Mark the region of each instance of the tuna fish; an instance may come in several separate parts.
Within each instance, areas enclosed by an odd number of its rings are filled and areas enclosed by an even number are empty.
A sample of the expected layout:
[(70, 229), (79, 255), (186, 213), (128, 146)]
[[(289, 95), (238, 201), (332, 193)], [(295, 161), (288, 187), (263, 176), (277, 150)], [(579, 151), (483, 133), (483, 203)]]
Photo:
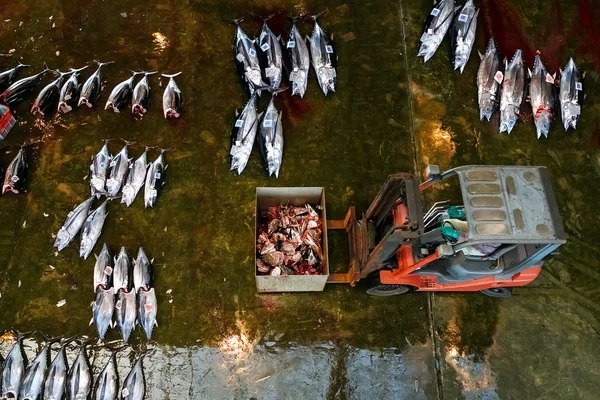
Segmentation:
[(573, 59), (571, 57), (564, 69), (560, 71), (561, 73), (559, 97), (561, 106), (561, 115), (565, 131), (567, 131), (570, 127), (575, 129), (581, 113), (580, 99), (583, 99), (582, 91), (583, 89), (583, 78), (578, 69)]
[(44, 70), (37, 74), (32, 76), (21, 79), (12, 84), (5, 90), (0, 94), (0, 102), (5, 103), (3, 104), (11, 105), (21, 100), (30, 92), (35, 88), (45, 74), (50, 70), (45, 62), (44, 64)]
[(66, 392), (68, 371), (67, 357), (65, 347), (75, 338), (73, 338), (62, 341), (60, 350), (59, 350), (52, 363), (45, 379), (43, 395), (43, 400), (62, 400)]
[(145, 393), (145, 378), (142, 363), (144, 357), (143, 353), (139, 354), (135, 363), (125, 379), (121, 391), (121, 400), (143, 400)]
[(113, 325), (112, 318), (114, 312), (115, 300), (114, 292), (112, 288), (106, 288), (98, 287), (96, 290), (96, 295), (95, 300), (92, 304), (93, 316), (90, 322), (95, 324), (98, 332), (99, 338), (103, 340), (109, 326)]
[(316, 20), (326, 11), (310, 17), (314, 22), (314, 26), (312, 34), (309, 39), (312, 64), (318, 79), (319, 85), (326, 96), (330, 92), (335, 92), (336, 77), (337, 57), (333, 45), (333, 35), (330, 39)]
[(509, 64), (505, 59), (505, 72), (502, 85), (500, 107), (500, 133), (506, 131), (510, 134), (518, 120), (525, 97), (526, 78), (527, 78), (525, 65), (521, 50), (517, 50)]
[(119, 290), (117, 297), (117, 301), (115, 305), (115, 311), (117, 324), (120, 330), (124, 342), (127, 342), (135, 326), (136, 320), (136, 292), (131, 288), (129, 291)]
[(114, 267), (113, 261), (107, 245), (105, 242), (99, 256), (96, 257), (96, 262), (94, 268), (94, 292), (99, 287), (106, 289), (111, 287)]
[(555, 76), (550, 75), (545, 68), (538, 53), (535, 58), (533, 72), (529, 70), (530, 80), (530, 98), (533, 114), (534, 121), (536, 128), (538, 140), (543, 135), (547, 137), (553, 117), (553, 110), (555, 106), (556, 96)]
[(236, 36), (233, 47), (236, 66), (239, 75), (242, 80), (247, 86), (251, 95), (254, 93), (257, 87), (269, 86), (262, 81), (261, 69), (257, 49), (255, 45), (255, 40), (251, 40), (243, 30), (241, 29), (240, 24), (244, 19), (242, 18), (231, 21), (237, 26), (236, 32)]
[(177, 72), (179, 73), (169, 75), (165, 74), (160, 75), (170, 79), (166, 87), (162, 98), (163, 110), (165, 119), (174, 118), (179, 118), (181, 110), (182, 104), (182, 96), (181, 92), (174, 79), (177, 76), (181, 74), (181, 72)]
[(90, 185), (92, 196), (96, 196), (98, 198), (103, 194), (108, 194), (105, 188), (108, 170), (111, 157), (108, 150), (108, 145), (109, 139), (105, 139), (104, 144), (100, 151), (92, 158), (92, 163), (90, 166)]
[(136, 75), (140, 74), (140, 72), (133, 72), (131, 77), (115, 86), (111, 93), (107, 102), (105, 106), (105, 110), (112, 108), (114, 112), (119, 112), (124, 106), (128, 104), (131, 99), (132, 95), (133, 87), (133, 82)]
[(6, 170), (3, 184), (2, 193), (12, 192), (16, 194), (20, 193), (23, 190), (27, 175), (27, 171), (28, 167), (24, 151), (25, 145), (22, 145), (16, 157), (11, 162)]
[(297, 95), (303, 98), (306, 90), (310, 64), (310, 56), (308, 48), (304, 39), (301, 35), (296, 25), (296, 20), (302, 17), (291, 17), (292, 26), (288, 35), (287, 43), (282, 43), (285, 49), (284, 54), (284, 65), (286, 69), (289, 82), (292, 88), (292, 95)]
[(72, 400), (89, 400), (92, 387), (92, 372), (86, 350), (87, 341), (76, 340), (80, 347), (79, 352), (75, 361), (72, 365), (68, 375), (67, 386), (67, 399)]
[(132, 204), (141, 188), (145, 182), (148, 165), (147, 158), (147, 152), (149, 148), (147, 146), (145, 150), (142, 154), (135, 162), (130, 165), (129, 170), (125, 184), (122, 190), (121, 203), (125, 203), (128, 208)]
[(150, 98), (150, 94), (151, 90), (149, 84), (148, 76), (158, 73), (156, 72), (143, 72), (144, 76), (136, 85), (133, 90), (132, 113), (135, 116), (140, 116), (146, 113), (149, 104)]
[(153, 327), (158, 325), (156, 320), (157, 312), (157, 301), (154, 288), (147, 290), (142, 289), (138, 294), (138, 322), (142, 327), (146, 335), (147, 339), (151, 338)]
[(454, 19), (452, 27), (451, 40), (452, 58), (455, 70), (460, 68), (460, 72), (462, 73), (469, 59), (474, 44), (479, 10), (475, 8), (473, 0), (467, 0)]
[(489, 121), (498, 108), (500, 84), (502, 81), (503, 75), (500, 69), (500, 58), (493, 39), (490, 39), (487, 49), (484, 55), (480, 54), (481, 61), (477, 75), (478, 97), (478, 102), (480, 110), (480, 119), (486, 118)]
[(275, 108), (273, 95), (268, 105), (263, 118), (260, 124), (259, 138), (259, 142), (262, 155), (268, 170), (269, 176), (275, 175), (278, 179), (279, 171), (281, 166), (283, 153), (283, 138), (282, 113)]
[(50, 362), (50, 348), (52, 344), (60, 340), (61, 337), (51, 339), (44, 337), (45, 344), (44, 346), (35, 359), (27, 368), (19, 391), (19, 399), (26, 400), (36, 400), (42, 396), (44, 388), (44, 383)]
[(88, 216), (84, 223), (81, 234), (80, 257), (87, 259), (100, 235), (102, 230), (107, 213), (106, 210), (108, 199), (95, 210)]
[(116, 400), (119, 393), (119, 382), (116, 358), (116, 353), (126, 348), (125, 346), (111, 350), (111, 356), (97, 378), (94, 387), (94, 400)]
[(68, 214), (66, 219), (59, 231), (56, 238), (54, 245), (60, 251), (66, 247), (74, 238), (83, 226), (89, 213), (94, 197), (91, 197), (79, 205)]
[(30, 65), (26, 65), (19, 62), (17, 66), (9, 70), (0, 73), (0, 93), (9, 87), (14, 81), (18, 72), (23, 68), (30, 67)]
[(231, 148), (230, 152), (231, 160), (231, 165), (230, 170), (236, 170), (240, 175), (246, 166), (253, 147), (257, 131), (259, 115), (257, 115), (256, 104), (257, 91), (250, 99), (239, 115), (236, 109), (236, 120), (232, 128), (231, 135)]
[(83, 85), (81, 91), (78, 103), (78, 107), (84, 104), (90, 109), (98, 99), (104, 87), (102, 80), (102, 76), (101, 71), (103, 66), (113, 63), (113, 61), (103, 63), (98, 61), (94, 61), (98, 64), (98, 69), (89, 77)]
[(18, 332), (16, 342), (4, 361), (1, 375), (0, 388), (1, 388), (0, 397), (17, 399), (21, 391), (19, 391), (25, 371), (27, 363), (22, 343), (23, 339), (30, 332), (24, 333)]
[(164, 159), (163, 154), (168, 150), (162, 149), (160, 154), (155, 161), (150, 163), (147, 171), (145, 184), (144, 199), (145, 208), (151, 208), (155, 205), (159, 191), (164, 184), (164, 171), (168, 168), (164, 164)]
[(131, 272), (130, 274), (131, 266), (130, 261), (127, 253), (125, 247), (122, 247), (118, 256), (114, 261), (113, 288), (114, 293), (117, 294), (121, 290), (127, 292), (131, 287)]
[(72, 73), (70, 77), (67, 81), (63, 86), (60, 93), (60, 99), (57, 111), (60, 112), (67, 113), (71, 111), (73, 107), (77, 102), (79, 95), (80, 86), (77, 78), (80, 72), (86, 69), (88, 67), (87, 65), (79, 69), (69, 69)]
[(71, 74), (71, 72), (63, 73), (59, 71), (56, 71), (60, 76), (41, 90), (33, 104), (31, 110), (31, 114), (38, 114), (43, 116), (52, 110), (54, 110), (60, 98), (60, 92), (65, 76)]
[(125, 145), (119, 153), (112, 157), (110, 164), (110, 170), (106, 185), (108, 195), (113, 197), (118, 195), (126, 179), (129, 168), (130, 159), (129, 159), (127, 147), (134, 143), (125, 141)]
[(455, 9), (455, 5), (454, 0), (441, 0), (434, 4), (434, 7), (430, 13), (425, 19), (423, 32), (420, 39), (420, 46), (417, 57), (424, 57), (424, 62), (426, 62), (433, 56), (447, 32), (453, 20)]
[(279, 40), (268, 26), (267, 21), (274, 16), (272, 15), (263, 18), (263, 25), (258, 40), (259, 52), (258, 50), (259, 59), (262, 69), (264, 81), (269, 83), (270, 89), (278, 89), (281, 83), (283, 63), (282, 52)]
[(151, 270), (151, 266), (150, 262), (143, 249), (140, 246), (136, 260), (134, 260), (133, 274), (134, 288), (136, 293), (138, 293), (142, 290), (147, 291), (150, 289), (152, 276)]

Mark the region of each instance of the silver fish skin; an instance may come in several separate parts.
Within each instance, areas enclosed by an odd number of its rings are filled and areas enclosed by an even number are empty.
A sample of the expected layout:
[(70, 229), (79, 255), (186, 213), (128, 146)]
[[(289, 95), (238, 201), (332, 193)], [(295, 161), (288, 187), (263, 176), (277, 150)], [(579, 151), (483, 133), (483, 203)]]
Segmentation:
[(97, 377), (94, 387), (94, 400), (117, 400), (119, 389), (119, 382), (116, 359), (116, 352), (122, 349), (114, 349), (107, 363)]
[(138, 293), (142, 290), (149, 290), (151, 286), (151, 266), (150, 262), (143, 249), (140, 246), (137, 257), (134, 262), (133, 274), (134, 288), (136, 293)]
[(35, 400), (42, 396), (44, 388), (44, 384), (46, 376), (50, 363), (50, 348), (54, 342), (60, 340), (60, 338), (48, 339), (45, 338), (45, 344), (32, 363), (28, 365), (19, 390), (19, 399), (26, 400)]
[(481, 60), (477, 76), (478, 96), (478, 102), (480, 110), (480, 118), (482, 121), (485, 117), (489, 121), (494, 113), (498, 108), (500, 97), (500, 84), (495, 77), (500, 68), (500, 57), (493, 39), (490, 39), (488, 46), (484, 55), (480, 55)]
[(242, 111), (237, 117), (231, 132), (231, 147), (230, 151), (231, 161), (231, 165), (230, 170), (236, 170), (239, 176), (246, 166), (254, 144), (258, 127), (258, 117), (256, 107), (256, 93), (250, 99)]
[(68, 373), (67, 357), (65, 348), (72, 340), (65, 340), (49, 368), (44, 384), (43, 399), (46, 400), (62, 400), (66, 393), (66, 388)]
[(104, 87), (102, 80), (102, 67), (109, 64), (113, 64), (113, 61), (107, 62), (103, 62), (95, 61), (98, 65), (97, 69), (85, 82), (82, 87), (77, 105), (80, 106), (84, 104), (90, 109), (98, 99)]
[(87, 65), (79, 69), (71, 69), (72, 73), (70, 77), (61, 89), (59, 102), (57, 110), (58, 112), (67, 113), (71, 111), (73, 107), (76, 103), (79, 95), (79, 85), (77, 77), (81, 71), (85, 70), (88, 66)]
[(518, 121), (522, 105), (525, 99), (525, 90), (527, 75), (525, 64), (521, 50), (517, 50), (510, 62), (505, 64), (505, 72), (501, 90), (500, 113), (500, 133), (507, 131), (509, 135)]
[(43, 116), (55, 107), (60, 98), (60, 92), (65, 76), (66, 76), (72, 73), (70, 72), (63, 73), (59, 71), (55, 71), (60, 75), (56, 79), (41, 90), (34, 102), (30, 111), (33, 115), (38, 114)]
[(160, 75), (170, 79), (163, 93), (162, 101), (164, 117), (166, 119), (179, 118), (182, 106), (182, 93), (173, 77), (175, 77), (181, 74), (181, 72), (176, 73), (168, 75), (164, 74)]
[(161, 153), (154, 162), (151, 162), (148, 168), (146, 177), (144, 195), (145, 208), (151, 208), (155, 205), (159, 191), (164, 183), (164, 171), (168, 168), (164, 164), (164, 159), (163, 155), (166, 150), (161, 150)]
[(108, 140), (104, 140), (104, 144), (100, 151), (95, 155), (90, 166), (90, 186), (92, 195), (100, 199), (100, 195), (108, 193), (105, 188), (108, 170), (109, 170), (109, 165), (111, 158), (108, 148)]
[(5, 172), (5, 175), (3, 183), (2, 194), (6, 194), (8, 192), (12, 192), (16, 194), (20, 193), (24, 188), (25, 181), (27, 176), (28, 165), (25, 157), (24, 146), (21, 146), (19, 152), (11, 162)]
[(145, 150), (135, 162), (130, 165), (125, 184), (122, 190), (121, 203), (125, 203), (128, 208), (134, 201), (142, 186), (144, 185), (148, 166), (147, 155), (148, 147)]
[(98, 287), (102, 287), (104, 289), (108, 288), (111, 286), (114, 267), (112, 258), (110, 252), (106, 243), (104, 243), (100, 255), (96, 257), (96, 260), (94, 268), (94, 293)]
[(292, 26), (288, 35), (287, 42), (283, 43), (284, 49), (284, 59), (289, 81), (291, 85), (292, 95), (297, 95), (302, 98), (306, 91), (307, 84), (310, 66), (310, 54), (306, 42), (298, 30), (295, 22), (300, 17), (294, 17), (292, 20)]
[(119, 113), (122, 108), (129, 102), (132, 96), (133, 86), (134, 77), (140, 73), (134, 72), (133, 71), (133, 75), (128, 79), (121, 82), (116, 86), (112, 90), (105, 106), (105, 110), (111, 109), (115, 112)]
[(94, 197), (91, 197), (79, 205), (67, 215), (66, 219), (59, 231), (56, 238), (54, 245), (60, 251), (66, 247), (74, 238), (83, 226), (89, 213)]
[(543, 135), (547, 138), (553, 117), (553, 112), (556, 100), (556, 93), (554, 81), (556, 77), (549, 74), (542, 62), (539, 54), (537, 54), (534, 63), (533, 71), (529, 71), (530, 77), (530, 99), (537, 136), (538, 140)]
[(130, 143), (126, 143), (125, 145), (119, 153), (112, 157), (110, 164), (110, 169), (106, 183), (107, 192), (109, 196), (113, 197), (118, 195), (126, 179), (129, 168), (130, 158), (129, 160), (127, 147)]
[(4, 361), (1, 373), (0, 388), (0, 397), (17, 399), (19, 395), (19, 391), (26, 367), (27, 361), (24, 355), (23, 345), (22, 343), (24, 336), (24, 334), (19, 333), (16, 342)]
[(35, 88), (45, 74), (50, 70), (44, 61), (44, 69), (39, 73), (19, 80), (10, 85), (9, 87), (0, 94), (0, 102), (5, 103), (3, 104), (11, 105), (20, 101), (30, 92)]
[(283, 61), (283, 55), (279, 40), (268, 26), (267, 22), (272, 16), (272, 15), (263, 19), (263, 25), (258, 40), (258, 48), (259, 58), (262, 69), (264, 79), (269, 85), (271, 89), (275, 89), (279, 88), (282, 79)]
[(19, 62), (17, 66), (9, 70), (0, 73), (0, 93), (9, 87), (14, 81), (18, 72), (23, 68), (31, 67), (30, 65), (26, 65)]
[(67, 386), (67, 399), (72, 400), (89, 400), (93, 381), (91, 367), (87, 355), (85, 342), (79, 342), (80, 346), (79, 352), (75, 361), (72, 365), (68, 375)]
[(314, 22), (314, 26), (311, 37), (309, 39), (312, 64), (318, 79), (319, 84), (325, 96), (330, 92), (335, 92), (336, 78), (337, 74), (336, 70), (337, 66), (337, 56), (334, 49), (332, 40), (326, 33), (318, 23), (317, 19), (322, 13), (311, 17)]
[(152, 333), (154, 326), (158, 326), (156, 319), (157, 313), (157, 301), (154, 288), (151, 288), (147, 291), (142, 289), (138, 294), (138, 322), (142, 327), (146, 335), (147, 339), (151, 338)]
[(581, 111), (580, 99), (583, 98), (582, 92), (583, 88), (583, 79), (572, 57), (570, 58), (564, 69), (560, 71), (561, 73), (559, 96), (561, 107), (561, 116), (565, 131), (572, 127), (575, 130), (580, 117)]
[(451, 37), (452, 41), (451, 47), (453, 52), (453, 56), (454, 70), (459, 69), (462, 74), (470, 56), (475, 40), (477, 21), (479, 9), (475, 9), (473, 0), (468, 0), (454, 17), (454, 22), (452, 26), (452, 33)]
[(86, 259), (92, 251), (101, 233), (105, 220), (107, 214), (106, 210), (108, 199), (88, 216), (84, 223), (81, 234), (80, 257)]
[(109, 326), (113, 325), (112, 318), (114, 312), (115, 298), (112, 288), (105, 289), (99, 286), (96, 290), (96, 295), (95, 300), (92, 304), (93, 316), (90, 324), (93, 322), (96, 326), (99, 338), (103, 340)]
[(246, 84), (251, 95), (253, 95), (257, 87), (269, 86), (262, 80), (261, 68), (255, 41), (250, 39), (240, 26), (240, 22), (244, 19), (242, 18), (233, 21), (237, 26), (234, 44), (234, 56), (238, 73), (243, 82)]
[(153, 72), (144, 72), (144, 76), (136, 85), (133, 90), (132, 113), (134, 115), (143, 115), (147, 110), (149, 104), (150, 96), (151, 89), (150, 89), (148, 76), (158, 73), (155, 71)]
[(143, 400), (145, 393), (145, 379), (142, 362), (144, 356), (142, 353), (137, 359), (133, 367), (128, 374), (125, 379), (121, 391), (121, 400)]
[(114, 261), (113, 286), (113, 290), (115, 294), (122, 290), (128, 292), (131, 286), (131, 276), (130, 272), (131, 268), (130, 260), (125, 247), (122, 247), (119, 254)]
[(448, 31), (453, 20), (455, 8), (455, 4), (454, 0), (441, 0), (435, 4), (434, 7), (430, 13), (425, 19), (423, 32), (420, 39), (420, 46), (417, 57), (423, 57), (426, 63), (434, 54)]
[(117, 300), (115, 307), (116, 321), (122, 335), (123, 341), (127, 343), (136, 323), (136, 314), (137, 310), (136, 301), (136, 292), (132, 289), (127, 292), (122, 290), (118, 291)]
[(262, 155), (267, 167), (268, 172), (270, 177), (274, 174), (277, 179), (281, 165), (283, 154), (283, 140), (282, 113), (275, 108), (274, 102), (272, 97), (265, 112), (259, 128), (259, 142)]

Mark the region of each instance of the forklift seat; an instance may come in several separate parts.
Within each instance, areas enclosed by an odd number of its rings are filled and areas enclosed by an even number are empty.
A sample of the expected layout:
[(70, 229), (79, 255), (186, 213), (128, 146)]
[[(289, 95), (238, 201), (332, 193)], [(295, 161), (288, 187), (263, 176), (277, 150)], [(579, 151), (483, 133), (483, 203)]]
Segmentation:
[(447, 269), (449, 274), (454, 278), (460, 280), (469, 280), (487, 277), (501, 274), (503, 272), (503, 268), (502, 264), (496, 261), (492, 260), (481, 261), (477, 260), (469, 260), (462, 251), (459, 251), (448, 259)]

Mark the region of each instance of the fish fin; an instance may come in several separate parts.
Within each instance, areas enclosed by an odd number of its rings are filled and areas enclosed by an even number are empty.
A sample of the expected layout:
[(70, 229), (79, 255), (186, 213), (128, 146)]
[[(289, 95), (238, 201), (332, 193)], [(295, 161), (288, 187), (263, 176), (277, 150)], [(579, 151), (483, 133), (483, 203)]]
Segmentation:
[(484, 57), (482, 53), (478, 50), (478, 53), (481, 60), (483, 60)]
[(334, 38), (334, 34), (333, 32), (330, 36), (330, 38), (333, 42)]
[(556, 72), (552, 75), (553, 79), (557, 80), (556, 79), (556, 74), (557, 76)]
[(463, 6), (458, 6), (456, 7), (455, 7), (454, 11), (455, 13), (461, 9), (462, 7)]
[(262, 112), (257, 115), (257, 119), (261, 119), (262, 115), (263, 117), (264, 112)]
[(235, 111), (235, 117), (237, 118), (239, 116), (239, 112), (237, 108)]
[(582, 75), (582, 78), (585, 79), (587, 71), (584, 71)]
[(530, 79), (532, 77), (532, 73), (531, 69), (528, 68), (528, 72)]
[(90, 320), (89, 325), (90, 327), (94, 322), (93, 316)]
[(158, 323), (155, 319), (154, 323), (156, 327), (158, 327)]
[(98, 258), (98, 254), (97, 256), (94, 252), (95, 259), (97, 260)]

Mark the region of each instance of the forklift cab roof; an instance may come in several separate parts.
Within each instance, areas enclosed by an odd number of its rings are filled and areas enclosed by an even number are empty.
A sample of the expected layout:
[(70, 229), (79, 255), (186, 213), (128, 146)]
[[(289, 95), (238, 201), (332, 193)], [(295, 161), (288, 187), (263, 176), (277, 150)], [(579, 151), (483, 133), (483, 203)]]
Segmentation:
[(447, 171), (442, 175), (442, 179), (455, 175), (459, 177), (467, 222), (469, 226), (468, 242), (531, 243), (565, 243), (565, 236), (547, 169), (543, 167), (513, 166), (462, 166)]

